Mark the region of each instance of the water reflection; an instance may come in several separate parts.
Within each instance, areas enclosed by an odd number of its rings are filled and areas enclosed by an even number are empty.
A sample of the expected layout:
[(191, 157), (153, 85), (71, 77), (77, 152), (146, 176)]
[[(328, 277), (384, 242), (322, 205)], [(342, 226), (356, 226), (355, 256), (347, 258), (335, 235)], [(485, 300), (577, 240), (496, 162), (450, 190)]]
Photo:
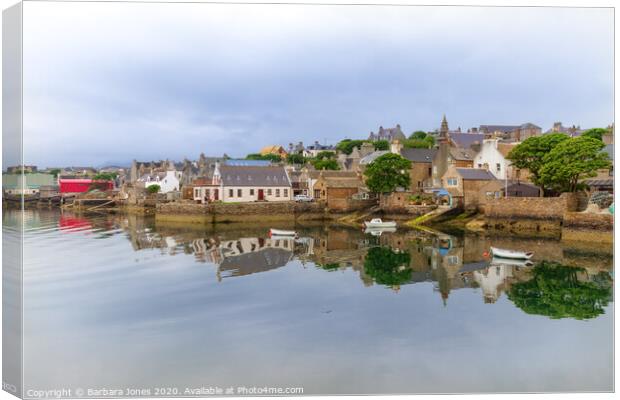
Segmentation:
[[(590, 318), (599, 314), (611, 297), (610, 270), (612, 266), (612, 254), (589, 249), (566, 248), (561, 242), (500, 238), (488, 238), (472, 235), (458, 237), (444, 234), (434, 235), (416, 231), (385, 232), (380, 236), (348, 227), (323, 225), (296, 227), (301, 237), (270, 239), (267, 227), (234, 225), (206, 226), (177, 225), (157, 222), (153, 219), (136, 216), (82, 216), (63, 214), (57, 218), (59, 230), (70, 232), (94, 232), (101, 238), (123, 231), (137, 253), (147, 249), (159, 249), (162, 255), (192, 255), (196, 262), (212, 264), (218, 281), (271, 271), (285, 266), (297, 259), (305, 268), (309, 265), (328, 271), (347, 270), (356, 271), (363, 286), (381, 285), (399, 293), (403, 285), (430, 282), (446, 307), (452, 292), (466, 288), (479, 291), (484, 303), (495, 304), (504, 292), (522, 311), (558, 318), (566, 317)], [(488, 259), (484, 255), (491, 245), (535, 252), (536, 267), (519, 260)], [(559, 305), (573, 301), (565, 310)], [(553, 270), (547, 262), (547, 258), (554, 261)], [(601, 287), (601, 280), (608, 283)], [(553, 298), (560, 304), (553, 305)], [(568, 297), (566, 289), (573, 295)], [(578, 299), (583, 295), (589, 299)]]
[[(306, 394), (470, 392), (580, 390), (612, 390), (613, 327), (610, 277), (612, 250), (557, 242), (496, 237), (435, 235), (402, 230), (377, 236), (344, 226), (314, 225), (273, 227), (298, 230), (299, 239), (269, 239), (267, 225), (176, 225), (138, 216), (120, 215), (77, 215), (44, 210), (27, 212), (24, 221), (24, 370), (28, 388), (67, 387), (98, 387), (231, 385), (303, 386)], [(552, 270), (511, 263), (498, 263), (483, 256), (490, 246), (535, 252), (535, 264), (553, 261)], [(5, 229), (20, 221), (13, 212), (4, 212)], [(565, 304), (560, 296), (573, 296)]]

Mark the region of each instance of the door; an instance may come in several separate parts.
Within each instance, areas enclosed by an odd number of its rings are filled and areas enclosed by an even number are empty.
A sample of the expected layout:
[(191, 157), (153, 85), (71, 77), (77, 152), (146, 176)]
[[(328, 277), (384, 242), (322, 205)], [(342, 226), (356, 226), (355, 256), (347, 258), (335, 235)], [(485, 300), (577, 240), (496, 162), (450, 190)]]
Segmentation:
[(258, 201), (263, 201), (264, 199), (264, 189), (258, 189)]
[(218, 201), (219, 199), (219, 189), (214, 189), (214, 201)]

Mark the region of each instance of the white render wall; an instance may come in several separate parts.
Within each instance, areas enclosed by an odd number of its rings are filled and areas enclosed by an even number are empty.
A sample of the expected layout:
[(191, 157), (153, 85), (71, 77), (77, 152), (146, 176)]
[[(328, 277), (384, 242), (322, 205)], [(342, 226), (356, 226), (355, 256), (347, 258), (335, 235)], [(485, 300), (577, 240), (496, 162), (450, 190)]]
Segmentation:
[(174, 171), (167, 171), (166, 175), (163, 179), (159, 179), (146, 182), (144, 182), (145, 188), (154, 185), (159, 185), (161, 189), (160, 188), (160, 193), (167, 193), (173, 191), (178, 191), (180, 188), (180, 182), (177, 176), (178, 172)]
[[(264, 201), (288, 201), (292, 200), (292, 188), (287, 186), (277, 187), (265, 187), (231, 186), (221, 187), (217, 187), (219, 194), (219, 200), (225, 202), (251, 202), (258, 201), (258, 193), (261, 188), (264, 192)], [(208, 188), (210, 191), (210, 199), (213, 200), (214, 190), (216, 187), (211, 186), (209, 187), (194, 187), (194, 201), (202, 201)], [(241, 196), (238, 196), (238, 191), (241, 190)], [(232, 190), (233, 197), (230, 196), (230, 190)], [(277, 191), (279, 191), (279, 196), (276, 196)], [(251, 189), (254, 192), (251, 194)]]
[[(474, 168), (483, 168), (484, 164), (488, 164), (489, 170), (497, 179), (506, 179), (507, 170), (510, 164), (497, 149), (498, 139), (488, 139), (484, 140), (480, 150), (473, 160)], [(497, 170), (497, 163), (501, 166), (499, 173)]]

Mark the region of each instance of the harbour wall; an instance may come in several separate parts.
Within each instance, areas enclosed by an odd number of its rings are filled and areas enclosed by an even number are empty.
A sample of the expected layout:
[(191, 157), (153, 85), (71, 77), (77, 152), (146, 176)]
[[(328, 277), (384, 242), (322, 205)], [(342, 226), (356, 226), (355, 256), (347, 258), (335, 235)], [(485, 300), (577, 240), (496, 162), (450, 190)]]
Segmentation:
[(332, 219), (334, 214), (327, 212), (323, 203), (269, 202), (235, 203), (214, 203), (206, 205), (186, 202), (157, 203), (155, 214), (157, 220), (200, 223), (223, 223), (246, 222), (293, 221), (303, 221), (326, 220)]

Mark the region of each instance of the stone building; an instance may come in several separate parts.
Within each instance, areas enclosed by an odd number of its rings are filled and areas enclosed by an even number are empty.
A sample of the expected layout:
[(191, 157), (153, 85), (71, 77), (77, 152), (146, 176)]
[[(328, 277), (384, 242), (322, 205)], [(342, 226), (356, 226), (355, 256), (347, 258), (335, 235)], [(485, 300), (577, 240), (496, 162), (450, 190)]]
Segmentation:
[(383, 128), (381, 125), (377, 133), (371, 131), (368, 140), (373, 141), (386, 140), (391, 143), (394, 140), (398, 140), (403, 141), (408, 137), (403, 133), (399, 124), (398, 123), (395, 127), (391, 128)]
[(453, 204), (457, 204), (468, 210), (476, 209), (485, 203), (485, 197), (481, 196), (481, 189), (491, 181), (496, 180), (496, 177), (490, 172), (484, 169), (468, 168), (460, 168), (455, 165), (450, 165), (442, 177), (441, 182), (442, 187), (446, 189), (454, 199)]
[(218, 163), (209, 184), (201, 185), (194, 184), (194, 200), (203, 203), (215, 201), (232, 202), (277, 201), (288, 201), (292, 199), (292, 185), (286, 170), (281, 166), (257, 167), (219, 165)]
[(315, 198), (319, 201), (325, 202), (328, 208), (334, 210), (346, 210), (350, 208), (350, 203), (354, 196), (362, 192), (364, 185), (361, 177), (358, 173), (355, 177), (331, 176), (325, 176), (322, 170), (314, 186)]

